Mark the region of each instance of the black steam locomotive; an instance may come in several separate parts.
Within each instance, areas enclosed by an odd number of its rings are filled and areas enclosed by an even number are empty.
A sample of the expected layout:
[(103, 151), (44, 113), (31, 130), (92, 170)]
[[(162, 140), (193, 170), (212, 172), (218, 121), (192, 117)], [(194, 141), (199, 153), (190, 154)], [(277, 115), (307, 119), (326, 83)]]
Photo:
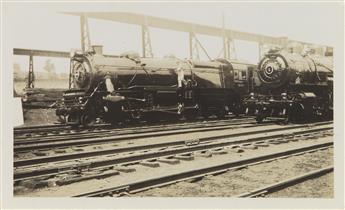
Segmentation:
[(140, 58), (136, 53), (126, 53), (118, 57), (102, 55), (101, 49), (96, 49), (92, 52), (82, 53), (75, 53), (71, 58), (71, 73), (70, 77), (73, 87), (64, 93), (63, 98), (56, 111), (57, 115), (66, 122), (81, 125), (88, 125), (98, 120), (113, 123), (124, 122), (134, 120), (154, 120), (166, 115), (182, 116), (187, 119), (202, 116), (206, 118), (213, 115), (221, 118), (230, 113), (236, 114), (244, 113), (242, 97), (252, 91), (251, 80), (255, 66), (246, 62), (222, 59), (206, 62), (191, 60), (181, 60), (174, 57), (158, 58)]
[(251, 95), (243, 100), (247, 115), (254, 115), (257, 121), (261, 122), (268, 117), (282, 118), (286, 121), (300, 121), (309, 120), (317, 118), (332, 119), (333, 115), (333, 68), (332, 57), (319, 56), (315, 55), (304, 55), (272, 50), (259, 62), (258, 68), (254, 75), (256, 85)]

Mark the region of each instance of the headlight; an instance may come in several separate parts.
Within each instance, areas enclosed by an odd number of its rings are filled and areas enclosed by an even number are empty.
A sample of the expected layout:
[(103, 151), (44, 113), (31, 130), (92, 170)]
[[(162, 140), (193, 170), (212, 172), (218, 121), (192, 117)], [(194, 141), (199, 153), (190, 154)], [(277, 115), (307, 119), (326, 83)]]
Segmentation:
[(83, 103), (83, 97), (79, 97), (78, 99), (79, 103)]

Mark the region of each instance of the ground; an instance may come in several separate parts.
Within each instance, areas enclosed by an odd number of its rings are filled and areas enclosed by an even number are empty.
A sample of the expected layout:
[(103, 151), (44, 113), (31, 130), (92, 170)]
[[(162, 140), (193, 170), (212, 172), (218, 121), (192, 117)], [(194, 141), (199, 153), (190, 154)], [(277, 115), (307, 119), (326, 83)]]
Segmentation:
[(30, 109), (24, 111), (24, 126), (40, 125), (53, 124), (58, 122), (58, 119), (55, 113), (55, 109)]
[[(55, 114), (55, 110), (53, 109), (30, 109), (28, 110), (24, 110), (24, 126), (37, 125), (52, 124), (56, 122), (57, 122), (57, 118)], [(36, 80), (35, 83), (35, 87), (38, 88), (68, 88), (68, 80)], [(26, 82), (24, 81), (20, 81), (18, 82), (14, 82), (14, 89), (17, 94), (21, 95), (23, 94), (23, 90), (26, 86)]]

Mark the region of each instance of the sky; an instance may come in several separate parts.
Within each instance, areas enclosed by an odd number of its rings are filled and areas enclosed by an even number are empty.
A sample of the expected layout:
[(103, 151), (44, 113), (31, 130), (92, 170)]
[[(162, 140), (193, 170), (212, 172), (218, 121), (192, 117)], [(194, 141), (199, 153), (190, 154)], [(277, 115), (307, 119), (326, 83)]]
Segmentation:
[[(219, 27), (222, 25), (222, 13), (225, 17), (225, 27), (229, 29), (280, 37), (286, 37), (290, 39), (331, 46), (336, 46), (335, 34), (340, 30), (337, 26), (342, 17), (340, 11), (341, 3), (313, 3), (126, 3), (82, 4), (36, 4), (32, 3), (10, 4), (5, 5), (5, 23), (10, 31), (10, 36), (11, 47), (20, 48), (66, 51), (73, 49), (80, 49), (80, 31), (79, 18), (60, 13), (66, 11), (104, 11), (127, 12), (136, 13)], [(141, 30), (139, 26), (100, 20), (89, 19), (89, 25), (91, 44), (104, 46), (104, 54), (120, 54), (126, 51), (133, 51), (142, 52), (141, 35)], [(182, 58), (189, 58), (189, 38), (187, 33), (173, 31), (154, 28), (150, 28), (152, 46), (155, 57), (162, 57), (169, 54)], [(234, 44), (237, 58), (254, 63), (258, 63), (258, 45), (254, 43), (236, 40)], [(197, 35), (199, 40), (212, 58), (216, 58), (222, 48), (222, 38), (201, 35)], [(46, 59), (51, 59), (55, 66), (57, 72), (69, 72), (69, 59), (34, 57), (34, 71), (42, 71)], [(14, 56), (12, 61), (20, 64), (23, 71), (28, 70), (28, 56)], [(201, 59), (208, 58), (200, 51)]]

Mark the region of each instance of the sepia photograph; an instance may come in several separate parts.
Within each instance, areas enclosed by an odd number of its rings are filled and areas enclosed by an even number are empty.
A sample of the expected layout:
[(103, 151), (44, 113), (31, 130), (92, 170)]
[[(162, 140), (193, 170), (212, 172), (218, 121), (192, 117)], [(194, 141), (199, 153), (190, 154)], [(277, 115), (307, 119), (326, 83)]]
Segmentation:
[[(4, 2), (2, 6), (1, 54), (1, 197), (5, 209), (44, 208), (162, 208), (253, 208), (284, 207), (344, 208), (344, 2), (206, 2), (40, 2)], [(40, 205), (32, 203), (36, 199), (43, 199)]]

